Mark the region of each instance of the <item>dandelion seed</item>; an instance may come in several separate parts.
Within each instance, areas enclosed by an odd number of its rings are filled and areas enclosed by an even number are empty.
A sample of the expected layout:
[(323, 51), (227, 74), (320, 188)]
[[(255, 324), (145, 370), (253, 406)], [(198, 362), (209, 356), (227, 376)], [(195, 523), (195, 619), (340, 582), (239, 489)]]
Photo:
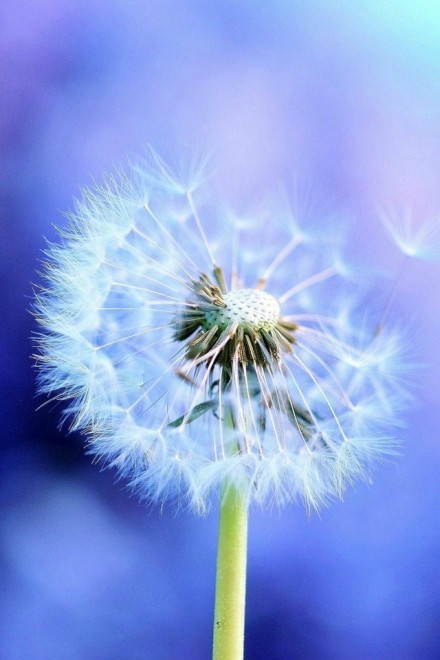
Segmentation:
[(409, 210), (400, 213), (396, 211), (386, 212), (382, 212), (381, 217), (383, 225), (388, 233), (402, 253), (409, 257), (414, 257), (426, 260), (436, 260), (440, 259), (440, 216), (438, 215), (428, 218), (423, 221), (417, 221)]

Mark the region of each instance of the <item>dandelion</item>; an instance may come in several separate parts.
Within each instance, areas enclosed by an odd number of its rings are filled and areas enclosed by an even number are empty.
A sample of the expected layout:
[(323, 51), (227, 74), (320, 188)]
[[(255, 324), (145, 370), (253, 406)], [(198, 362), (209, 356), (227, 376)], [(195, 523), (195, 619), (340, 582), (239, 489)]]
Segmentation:
[(216, 498), (221, 500), (214, 657), (241, 658), (243, 634), (247, 510), (251, 502), (270, 506), (301, 498), (309, 510), (343, 494), (346, 485), (359, 476), (369, 479), (371, 462), (393, 451), (392, 427), (407, 396), (398, 382), (401, 371), (400, 339), (396, 331), (378, 330), (376, 320), (367, 318), (364, 300), (353, 300), (354, 283), (345, 258), (335, 250), (334, 229), (316, 231), (285, 212), (273, 211), (236, 215), (226, 206), (217, 205), (210, 192), (215, 187), (202, 168), (192, 167), (180, 178), (153, 153), (149, 163), (134, 167), (130, 179), (121, 173), (83, 196), (62, 235), (61, 244), (48, 247), (45, 266), (46, 287), (38, 294), (35, 309), (41, 328), (37, 360), (40, 390), (65, 403), (65, 416), (88, 437), (89, 451), (126, 476), (142, 497), (156, 500), (173, 499), (203, 513)]

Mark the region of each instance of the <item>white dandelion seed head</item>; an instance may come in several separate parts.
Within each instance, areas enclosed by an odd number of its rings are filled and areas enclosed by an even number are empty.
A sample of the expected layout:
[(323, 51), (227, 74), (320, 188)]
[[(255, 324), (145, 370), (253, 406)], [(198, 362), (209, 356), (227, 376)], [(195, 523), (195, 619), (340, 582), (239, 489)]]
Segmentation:
[(141, 496), (159, 500), (169, 497), (203, 512), (226, 479), (238, 486), (245, 500), (271, 506), (301, 498), (308, 508), (316, 508), (337, 495), (358, 476), (369, 475), (369, 462), (392, 451), (391, 428), (401, 422), (401, 408), (406, 396), (401, 377), (404, 372), (397, 332), (370, 332), (353, 305), (353, 281), (340, 250), (332, 249), (332, 222), (325, 231), (316, 231), (273, 211), (235, 215), (227, 205), (210, 198), (213, 187), (199, 161), (179, 178), (153, 153), (150, 163), (135, 166), (131, 177), (120, 173), (92, 191), (86, 191), (62, 233), (62, 243), (48, 248), (45, 265), (46, 287), (37, 297), (35, 312), (40, 325), (37, 360), (40, 390), (63, 402), (71, 426), (87, 434), (90, 451), (127, 477)]

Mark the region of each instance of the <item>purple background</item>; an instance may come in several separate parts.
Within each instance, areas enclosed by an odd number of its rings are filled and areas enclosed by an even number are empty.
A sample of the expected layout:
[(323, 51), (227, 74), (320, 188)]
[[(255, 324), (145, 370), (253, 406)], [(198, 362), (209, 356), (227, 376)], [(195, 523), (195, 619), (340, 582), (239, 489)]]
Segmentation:
[[(152, 659), (209, 658), (216, 547), (216, 511), (201, 520), (190, 514), (140, 506), (111, 472), (100, 472), (84, 454), (81, 438), (58, 430), (59, 410), (47, 406), (38, 410), (30, 358), (32, 319), (28, 312), (43, 238), (55, 238), (53, 224), (63, 223), (58, 210), (68, 210), (79, 189), (129, 157), (143, 154), (148, 142), (166, 157), (188, 144), (215, 149), (232, 178), (246, 191), (271, 189), (277, 180), (311, 182), (316, 195), (348, 210), (356, 217), (358, 241), (352, 255), (398, 271), (399, 255), (380, 229), (376, 211), (378, 205), (410, 206), (419, 219), (440, 211), (440, 8), (428, 0), (303, 2), (132, 0), (125, 2), (35, 0), (5, 1), (0, 9), (1, 139), (0, 183), (2, 215), (0, 229), (2, 313), (1, 326), (2, 429), (1, 542), (2, 575), (1, 656), (7, 660)], [(437, 658), (440, 612), (439, 541), (439, 268), (436, 264), (413, 263), (401, 283), (394, 312), (409, 328), (409, 347), (418, 361), (418, 404), (408, 410), (403, 456), (377, 469), (374, 485), (360, 484), (341, 502), (309, 520), (300, 506), (251, 514), (248, 582), (247, 659), (320, 658)]]

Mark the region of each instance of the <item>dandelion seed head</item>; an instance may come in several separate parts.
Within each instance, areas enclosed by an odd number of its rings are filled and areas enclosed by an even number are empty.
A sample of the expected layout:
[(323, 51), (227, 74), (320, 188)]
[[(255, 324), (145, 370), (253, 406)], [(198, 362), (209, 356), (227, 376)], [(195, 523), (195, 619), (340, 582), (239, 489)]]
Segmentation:
[(160, 500), (171, 498), (198, 511), (206, 510), (226, 479), (235, 484), (246, 501), (271, 506), (301, 498), (309, 510), (343, 494), (344, 487), (358, 477), (370, 478), (370, 463), (394, 447), (392, 428), (402, 422), (401, 409), (407, 400), (405, 358), (398, 332), (383, 327), (379, 333), (355, 311), (364, 304), (353, 295), (354, 275), (344, 259), (343, 245), (334, 246), (334, 229), (317, 231), (282, 212), (235, 213), (212, 195), (215, 187), (199, 160), (178, 176), (154, 153), (149, 162), (134, 166), (131, 176), (119, 173), (93, 190), (85, 191), (61, 236), (61, 243), (49, 247), (45, 255), (45, 288), (36, 296), (35, 313), (42, 329), (36, 340), (40, 391), (61, 402), (70, 425), (87, 435), (89, 451), (125, 476), (142, 497)]

